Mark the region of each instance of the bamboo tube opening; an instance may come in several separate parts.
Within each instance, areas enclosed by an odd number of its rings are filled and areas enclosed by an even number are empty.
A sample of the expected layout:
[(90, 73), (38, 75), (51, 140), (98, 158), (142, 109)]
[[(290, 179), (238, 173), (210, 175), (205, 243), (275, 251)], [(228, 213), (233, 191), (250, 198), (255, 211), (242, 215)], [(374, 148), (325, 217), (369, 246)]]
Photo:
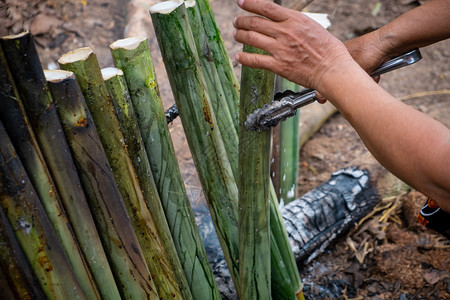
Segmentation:
[(184, 1), (164, 1), (166, 2), (161, 2), (154, 5), (150, 7), (149, 12), (152, 13), (169, 14), (181, 5), (182, 5)]
[(104, 68), (101, 70), (102, 76), (105, 81), (115, 76), (120, 76), (124, 75), (123, 71), (120, 69), (113, 67), (106, 67), (108, 68)]
[(44, 74), (47, 81), (51, 82), (56, 83), (60, 82), (66, 79), (70, 79), (75, 78), (75, 77), (74, 73), (70, 71), (58, 70), (44, 70)]
[(196, 5), (196, 1), (194, 0), (186, 0), (185, 3), (186, 8), (188, 8), (192, 7)]
[(142, 42), (147, 39), (145, 38), (147, 37), (129, 37), (131, 38), (122, 39), (118, 40), (110, 45), (110, 47), (112, 50), (116, 50), (122, 48), (126, 50), (135, 50), (140, 44)]
[(30, 33), (28, 32), (30, 31), (25, 31), (18, 34), (14, 35), (12, 35), (2, 36), (1, 38), (5, 40), (11, 39), (15, 39), (20, 38)]
[(63, 55), (58, 61), (59, 64), (67, 64), (72, 63), (78, 61), (83, 61), (87, 59), (93, 52), (91, 48), (89, 47), (84, 47), (69, 52)]

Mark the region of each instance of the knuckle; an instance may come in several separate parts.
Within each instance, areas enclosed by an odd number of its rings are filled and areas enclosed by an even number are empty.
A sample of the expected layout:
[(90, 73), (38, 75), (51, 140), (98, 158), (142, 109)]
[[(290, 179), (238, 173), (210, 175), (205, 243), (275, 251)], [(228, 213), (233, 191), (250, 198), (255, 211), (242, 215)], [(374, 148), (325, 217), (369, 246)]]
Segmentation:
[(257, 42), (258, 40), (258, 36), (255, 32), (249, 31), (251, 32), (248, 32), (247, 36), (247, 40), (249, 44), (253, 44)]
[(250, 65), (254, 66), (258, 64), (259, 62), (258, 56), (257, 58), (255, 55), (249, 55), (248, 57), (248, 61)]
[(272, 2), (266, 2), (261, 6), (262, 15), (268, 15), (272, 13), (275, 8), (276, 8), (274, 3)]
[(248, 26), (250, 30), (254, 30), (257, 29), (260, 23), (259, 19), (255, 17), (249, 20), (249, 22)]

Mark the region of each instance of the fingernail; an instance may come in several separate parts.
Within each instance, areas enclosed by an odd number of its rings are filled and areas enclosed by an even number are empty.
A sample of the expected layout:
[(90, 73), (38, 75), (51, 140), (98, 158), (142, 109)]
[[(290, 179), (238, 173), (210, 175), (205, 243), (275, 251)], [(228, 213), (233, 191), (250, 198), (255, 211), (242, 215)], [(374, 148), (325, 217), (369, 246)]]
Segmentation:
[(233, 24), (234, 27), (236, 22), (237, 17), (235, 17), (232, 24)]
[(241, 6), (243, 5), (244, 1), (245, 0), (238, 0), (238, 5)]
[(239, 63), (240, 55), (238, 52), (235, 56), (236, 61), (238, 61)]
[(234, 30), (233, 33), (233, 38), (235, 38), (237, 30)]

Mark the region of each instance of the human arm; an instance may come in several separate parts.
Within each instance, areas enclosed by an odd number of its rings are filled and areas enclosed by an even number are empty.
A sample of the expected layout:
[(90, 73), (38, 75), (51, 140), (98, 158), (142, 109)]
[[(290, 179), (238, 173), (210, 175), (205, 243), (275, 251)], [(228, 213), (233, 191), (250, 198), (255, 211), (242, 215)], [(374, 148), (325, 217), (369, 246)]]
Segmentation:
[(382, 63), (393, 57), (397, 56), (415, 48), (420, 48), (448, 38), (450, 38), (450, 0), (430, 0), (424, 4), (413, 9), (401, 15), (389, 23), (376, 30), (359, 37), (349, 40), (344, 43), (352, 56), (361, 66), (365, 70), (369, 73)]
[(389, 170), (407, 183), (435, 200), (445, 211), (450, 211), (450, 130), (435, 120), (398, 101), (376, 84), (352, 58), (344, 45), (319, 25), (301, 13), (283, 8), (268, 1), (258, 0), (247, 0), (239, 6), (246, 10), (266, 17), (242, 16), (237, 18), (234, 23), (237, 30), (235, 34), (236, 41), (262, 49), (270, 54), (264, 56), (238, 52), (237, 61), (247, 66), (267, 69), (301, 85), (315, 89), (332, 102), (356, 130), (372, 154)]

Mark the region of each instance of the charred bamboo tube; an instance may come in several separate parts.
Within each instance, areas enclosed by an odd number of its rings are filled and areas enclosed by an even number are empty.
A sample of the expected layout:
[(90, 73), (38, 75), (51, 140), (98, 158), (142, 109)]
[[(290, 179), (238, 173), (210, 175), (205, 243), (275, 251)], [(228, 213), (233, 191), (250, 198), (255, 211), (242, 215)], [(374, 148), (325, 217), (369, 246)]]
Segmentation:
[(181, 297), (180, 291), (164, 249), (156, 229), (154, 222), (146, 204), (143, 193), (131, 160), (128, 153), (127, 146), (118, 121), (105, 84), (103, 80), (97, 58), (90, 48), (80, 48), (64, 55), (59, 59), (59, 63), (63, 69), (72, 71), (76, 76), (82, 92), (85, 98), (96, 127), (110, 165), (113, 171), (120, 192), (138, 239), (148, 267), (156, 286), (159, 296), (164, 299)]
[(14, 299), (17, 297), (19, 299), (45, 299), (44, 295), (26, 258), (21, 247), (16, 238), (12, 227), (2, 207), (0, 207), (0, 273), (3, 273), (5, 277), (0, 280), (7, 283), (15, 296), (8, 298), (6, 294), (0, 293), (4, 299)]
[(236, 287), (239, 287), (238, 272), (238, 248), (237, 207), (238, 194), (236, 184), (212, 107), (209, 97), (205, 89), (196, 48), (193, 39), (193, 35), (186, 17), (186, 9), (184, 4), (171, 1), (167, 1), (151, 6), (150, 11), (157, 38), (162, 54), (175, 100), (180, 113), (181, 120), (211, 214), (229, 269)]
[(0, 296), (1, 294), (3, 298), (7, 299), (16, 300), (17, 298), (15, 295), (13, 290), (6, 277), (6, 275), (2, 269), (0, 267)]
[(62, 247), (27, 175), (1, 122), (0, 123), (0, 203), (10, 222), (14, 227), (15, 234), (38, 280), (45, 295), (49, 299), (62, 299), (66, 298), (77, 299), (87, 299), (73, 272)]
[[(21, 103), (14, 98), (6, 98), (2, 100), (2, 118), (6, 125), (9, 133), (13, 138), (16, 147), (28, 173), (32, 174), (31, 179), (40, 199), (59, 238), (80, 284), (88, 297), (92, 299), (97, 299), (101, 298), (88, 264), (88, 253), (92, 253), (86, 248), (91, 246), (89, 242), (81, 240), (84, 244), (80, 248), (74, 234), (74, 230), (66, 213), (71, 213), (73, 223), (77, 228), (77, 233), (82, 234), (87, 229), (82, 221), (90, 222), (92, 229), (96, 228), (90, 218), (87, 204), (72, 197), (82, 195), (82, 191), (76, 191), (79, 187), (70, 185), (76, 178), (76, 173), (68, 171), (74, 168), (72, 159), (57, 114), (56, 109), (47, 86), (43, 72), (34, 43), (29, 33), (23, 33), (16, 36), (3, 37), (0, 42), (7, 61), (10, 65), (10, 70), (29, 119), (28, 123)], [(38, 143), (37, 143), (27, 124), (32, 126), (36, 135)], [(64, 193), (64, 198), (60, 197), (59, 191)], [(88, 250), (84, 255), (82, 249)], [(55, 179), (57, 190), (52, 179)], [(52, 173), (51, 177), (47, 165)], [(42, 149), (42, 155), (38, 149)], [(75, 176), (72, 181), (71, 175)], [(5, 72), (7, 67), (3, 66)]]
[[(300, 111), (293, 117), (289, 118), (280, 124), (280, 138), (279, 173), (279, 195), (280, 203), (285, 204), (297, 199), (298, 181), (298, 169), (300, 145), (299, 125), (300, 119)], [(285, 90), (289, 89), (295, 91), (299, 89), (298, 85), (280, 77), (280, 90)]]
[(146, 150), (150, 164), (171, 233), (189, 286), (194, 299), (219, 299), (220, 295), (202, 243), (201, 237), (196, 224), (191, 206), (185, 188), (174, 149), (159, 93), (147, 39), (135, 38), (128, 38), (114, 43), (110, 46), (115, 65), (123, 70), (130, 94), (140, 131)]
[(47, 77), (53, 97), (58, 106), (58, 113), (75, 161), (82, 185), (85, 192), (112, 270), (114, 274), (122, 299), (158, 299), (157, 293), (137, 238), (131, 223), (103, 148), (101, 142), (79, 86), (72, 72), (53, 71), (51, 75), (47, 72)]
[[(79, 244), (102, 297), (109, 299), (118, 299), (119, 295), (118, 290), (112, 283), (114, 279), (108, 263), (83, 191), (79, 188), (80, 181), (67, 144), (67, 148), (62, 152), (55, 153), (53, 156), (55, 164), (59, 166), (54, 173), (54, 177), (65, 206)], [(28, 125), (28, 120), (23, 106), (13, 81), (9, 74), (9, 70), (3, 69), (4, 63), (0, 68), (0, 81), (5, 99), (0, 96), (0, 118), (4, 121), (6, 130), (13, 138), (12, 140), (23, 163), (29, 174), (33, 174), (30, 178), (35, 186), (48, 182), (43, 191), (48, 191), (48, 186), (53, 184), (43, 178), (35, 178), (35, 174), (48, 174), (44, 161), (32, 129)]]
[[(243, 126), (239, 126), (239, 172), (238, 177), (239, 199), (239, 228), (240, 298), (245, 299), (271, 299), (270, 256), (269, 186), (270, 180), (270, 141), (271, 131), (266, 131), (257, 133), (246, 130)], [(274, 89), (274, 74), (267, 71), (243, 67), (242, 71), (240, 105), (240, 124), (244, 122), (248, 114), (267, 103), (272, 102)], [(262, 51), (244, 45), (244, 52), (262, 53)]]
[(237, 133), (238, 131), (239, 107), (239, 99), (240, 91), (239, 82), (234, 71), (232, 63), (227, 51), (223, 40), (215, 19), (214, 14), (210, 6), (210, 0), (196, 0), (196, 6), (200, 15), (204, 30), (208, 39), (208, 47), (217, 70), (219, 77), (233, 122)]
[[(185, 1), (189, 19), (189, 23), (193, 34), (198, 56), (199, 58), (203, 77), (205, 80), (205, 87), (208, 93), (217, 121), (217, 125), (221, 133), (223, 142), (226, 149), (234, 177), (237, 178), (237, 169), (238, 149), (235, 142), (238, 139), (237, 132), (234, 127), (234, 121), (227, 100), (217, 69), (217, 66), (229, 57), (227, 56), (220, 61), (214, 59), (204, 25), (201, 18), (198, 2), (194, 1)], [(235, 112), (238, 106), (233, 106), (233, 112)], [(218, 52), (215, 57), (218, 58)], [(207, 25), (213, 26), (212, 23)]]
[(175, 278), (183, 298), (187, 300), (192, 298), (189, 287), (186, 280), (170, 231), (152, 173), (146, 150), (141, 136), (129, 93), (122, 70), (115, 68), (106, 68), (101, 70), (103, 78), (106, 84), (110, 97), (115, 109), (130, 157), (133, 163), (139, 181), (141, 185), (145, 200), (156, 226), (157, 231), (167, 255), (170, 266), (174, 273)]

